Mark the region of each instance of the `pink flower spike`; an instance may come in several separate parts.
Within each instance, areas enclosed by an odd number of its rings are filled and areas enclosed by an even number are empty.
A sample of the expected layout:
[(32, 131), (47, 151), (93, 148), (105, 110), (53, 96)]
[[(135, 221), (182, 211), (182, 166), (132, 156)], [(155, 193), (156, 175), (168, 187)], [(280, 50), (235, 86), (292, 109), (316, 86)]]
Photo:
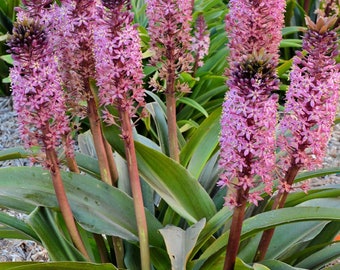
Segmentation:
[(230, 10), (226, 17), (226, 29), (229, 37), (230, 59), (233, 63), (233, 61), (239, 62), (244, 55), (250, 54), (254, 51), (260, 51), (262, 48), (266, 53), (270, 54), (274, 57), (273, 61), (277, 62), (279, 57), (278, 52), (279, 48), (279, 44), (282, 38), (281, 30), (283, 26), (284, 12), (286, 1), (284, 0), (261, 0), (257, 1), (241, 0), (229, 0), (229, 7)]
[(258, 202), (263, 200), (263, 199), (258, 192), (253, 192), (249, 194), (249, 198), (248, 200), (249, 202), (255, 204), (253, 205), (258, 206)]
[[(291, 83), (286, 96), (287, 100), (285, 107), (284, 116), (280, 124), (280, 135), (278, 141), (279, 147), (288, 154), (287, 160), (294, 159), (295, 165), (302, 169), (306, 169), (310, 170), (315, 169), (321, 166), (335, 116), (339, 96), (340, 78), (340, 69), (335, 59), (338, 54), (337, 32), (331, 30), (337, 19), (336, 16), (329, 18), (319, 17), (315, 25), (309, 18), (306, 19), (309, 29), (306, 33), (303, 39), (303, 48), (307, 54), (297, 54), (294, 59), (290, 77)], [(284, 170), (288, 169), (289, 163), (285, 162), (282, 166)]]
[(225, 201), (224, 206), (226, 206), (232, 209), (233, 208), (237, 206), (238, 206), (235, 196), (231, 195), (227, 197), (224, 197)]
[[(257, 1), (241, 0), (229, 0), (229, 13), (226, 17), (226, 28), (229, 39), (228, 46), (230, 50), (229, 59), (229, 68), (227, 72), (229, 90), (226, 94), (221, 118), (220, 153), (220, 166), (222, 170), (223, 179), (236, 178), (235, 188), (247, 197), (248, 202), (256, 204), (260, 197), (252, 193), (251, 189), (263, 183), (265, 187), (263, 191), (269, 193), (276, 159), (275, 154), (276, 143), (275, 138), (276, 117), (278, 96), (272, 93), (278, 89), (279, 82), (276, 72), (279, 56), (279, 44), (281, 40), (281, 31), (284, 21), (285, 0), (261, 0)], [(241, 200), (246, 198), (237, 198)]]
[[(191, 53), (192, 45), (191, 28), (190, 23), (192, 19), (192, 8), (191, 1), (173, 0), (146, 0), (147, 7), (146, 10), (146, 14), (149, 20), (148, 31), (150, 38), (150, 50), (154, 51), (149, 64), (153, 66), (158, 67), (159, 77), (162, 81), (169, 83), (169, 79), (178, 79), (179, 73), (186, 72), (190, 73), (192, 70), (191, 64), (195, 61)], [(176, 85), (176, 92), (189, 92), (188, 85)], [(161, 85), (154, 83), (153, 86), (158, 87), (154, 90), (160, 91), (162, 90)]]
[(194, 72), (197, 67), (199, 67), (203, 66), (203, 59), (207, 54), (208, 56), (210, 41), (210, 34), (207, 28), (204, 17), (201, 13), (197, 18), (196, 23), (196, 27), (195, 31), (194, 36), (192, 39), (192, 50), (195, 55), (195, 61)]
[[(96, 70), (96, 77), (99, 88), (99, 99), (102, 106), (112, 105), (123, 111), (128, 111), (130, 117), (135, 117), (137, 109), (143, 107), (145, 102), (144, 99), (145, 94), (143, 88), (142, 55), (140, 47), (140, 40), (136, 25), (132, 25), (133, 15), (129, 9), (128, 1), (102, 1), (103, 5), (98, 4), (96, 16), (97, 28), (94, 34), (94, 51)], [(113, 121), (106, 114), (106, 119), (112, 123)]]
[[(13, 33), (9, 38), (7, 43), (14, 60), (14, 66), (10, 72), (13, 93), (14, 107), (18, 114), (18, 118), (19, 126), (22, 138), (27, 148), (38, 145), (45, 149), (54, 149), (60, 146), (64, 138), (68, 136), (70, 131), (69, 124), (69, 120), (65, 113), (66, 112), (65, 101), (57, 70), (57, 65), (44, 27), (38, 22), (27, 18), (23, 20), (16, 22), (13, 29)], [(67, 153), (71, 157), (73, 153), (70, 149)], [(66, 138), (70, 145), (70, 138)]]
[(59, 69), (66, 94), (67, 103), (68, 107), (72, 108), (72, 114), (77, 116), (84, 117), (85, 115), (83, 106), (85, 102), (92, 98), (91, 92), (88, 88), (89, 79), (95, 77), (95, 62), (92, 49), (93, 43), (93, 33), (95, 24), (94, 15), (96, 11), (95, 4), (97, 0), (63, 0), (61, 6), (56, 6), (51, 14), (53, 18), (51, 25), (55, 28), (52, 41), (55, 49), (54, 51), (58, 59)]

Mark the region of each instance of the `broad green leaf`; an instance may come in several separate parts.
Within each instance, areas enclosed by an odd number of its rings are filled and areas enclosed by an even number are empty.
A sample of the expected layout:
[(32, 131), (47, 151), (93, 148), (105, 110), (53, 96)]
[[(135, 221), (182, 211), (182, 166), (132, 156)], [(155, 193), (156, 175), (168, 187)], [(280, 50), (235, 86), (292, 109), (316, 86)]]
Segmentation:
[(57, 226), (51, 212), (47, 209), (39, 207), (29, 215), (27, 222), (34, 230), (41, 240), (42, 244), (48, 250), (49, 258), (53, 261), (87, 261), (78, 250), (74, 247), (72, 243), (68, 242), (65, 238), (60, 230)]
[(3, 150), (0, 151), (0, 161), (4, 161), (14, 159), (27, 158), (29, 155), (27, 151), (22, 147), (13, 147), (15, 148), (10, 148)]
[(97, 154), (95, 148), (92, 134), (90, 130), (87, 131), (78, 135), (78, 142), (81, 153), (82, 153), (93, 158), (97, 158)]
[(268, 269), (283, 270), (308, 270), (304, 268), (297, 268), (289, 265), (283, 262), (275, 260), (264, 260), (266, 261), (261, 261), (261, 265), (262, 264), (266, 266), (270, 268)]
[[(303, 248), (301, 246), (305, 247), (307, 241), (310, 241), (320, 233), (327, 224), (329, 222), (311, 221), (305, 221), (307, 222), (302, 222), (277, 226), (266, 255), (265, 259), (281, 259), (286, 258), (299, 251)], [(260, 239), (261, 234), (259, 234), (251, 238), (249, 242), (244, 243), (244, 247), (240, 249), (238, 256), (247, 262), (251, 262), (255, 255)], [(291, 232), (288, 235), (287, 232)]]
[(285, 39), (280, 42), (280, 48), (292, 47), (293, 48), (301, 48), (302, 46), (302, 41), (298, 39)]
[(6, 196), (0, 196), (0, 206), (4, 208), (15, 210), (19, 212), (23, 212), (23, 213), (27, 214), (34, 210), (35, 209), (35, 205), (27, 202), (28, 203), (23, 204), (21, 199), (19, 198), (14, 198), (10, 195)]
[[(220, 169), (218, 165), (219, 155), (219, 151), (218, 151), (212, 155), (210, 159), (206, 162), (202, 171), (198, 179), (201, 184), (204, 188), (209, 194), (217, 187), (216, 184), (219, 178)], [(213, 200), (216, 199), (214, 195)], [(224, 193), (224, 197), (225, 195), (227, 193)], [(215, 204), (216, 206), (216, 201)]]
[(295, 182), (299, 182), (305, 180), (313, 178), (322, 177), (331, 174), (340, 174), (340, 167), (333, 167), (331, 168), (319, 169), (319, 170), (303, 172), (297, 175), (296, 179), (295, 177)]
[[(89, 130), (79, 135), (78, 142), (79, 146), (81, 150), (85, 155), (79, 154), (81, 153), (76, 153), (76, 160), (81, 170), (101, 180), (100, 173), (98, 164), (97, 155), (95, 149), (91, 132)], [(114, 159), (118, 173), (119, 177), (118, 188), (126, 193), (131, 196), (131, 191), (130, 184), (129, 175), (127, 167), (126, 162), (117, 152), (113, 153)], [(151, 191), (142, 183), (144, 202), (145, 203), (149, 200), (151, 203), (149, 207), (145, 204), (150, 211), (153, 210), (153, 206), (152, 195), (148, 196), (147, 192)], [(152, 145), (150, 147), (154, 146), (151, 141), (143, 140), (143, 143), (150, 145), (149, 144), (150, 141)], [(138, 133), (136, 136), (139, 138)]]
[[(317, 252), (318, 252), (334, 243), (331, 240), (330, 242), (314, 246), (308, 247), (304, 247), (307, 245), (305, 245), (302, 247), (303, 248), (292, 250), (296, 252), (291, 252), (294, 254), (289, 257), (280, 260), (284, 260), (287, 263), (296, 265), (300, 262), (304, 260), (308, 257), (313, 255)], [(320, 258), (320, 261), (323, 261), (323, 258)]]
[(143, 72), (144, 76), (147, 76), (155, 72), (156, 70), (157, 72), (157, 67), (151, 66), (144, 66), (143, 68)]
[(155, 267), (155, 269), (160, 270), (168, 270), (171, 268), (171, 264), (167, 253), (165, 249), (166, 248), (159, 248), (151, 247), (150, 250), (151, 250), (150, 253), (152, 263)]
[(335, 239), (339, 234), (340, 230), (340, 222), (338, 222), (334, 221), (336, 222), (331, 222), (326, 225), (322, 232), (315, 237), (309, 244), (309, 247), (319, 246), (325, 244), (325, 243), (329, 243)]
[(219, 211), (209, 220), (208, 221), (206, 225), (203, 229), (199, 236), (197, 243), (195, 246), (191, 256), (190, 259), (192, 259), (205, 243), (211, 239), (215, 240), (213, 235), (223, 226), (224, 226), (227, 221), (232, 217), (232, 212), (228, 207), (224, 207)]
[(204, 108), (198, 103), (194, 100), (186, 97), (182, 97), (178, 99), (178, 102), (181, 103), (185, 104), (195, 109), (200, 112), (206, 117), (208, 117), (208, 114)]
[[(193, 176), (183, 167), (159, 151), (152, 149), (143, 144), (136, 141), (135, 144), (137, 155), (138, 166), (140, 174), (147, 183), (180, 215), (191, 222), (196, 222), (204, 217), (208, 219), (215, 214), (216, 210), (213, 202), (207, 193)], [(118, 134), (116, 128), (110, 128), (105, 128), (105, 135), (109, 142), (120, 154), (124, 155), (121, 139)], [(191, 195), (195, 193), (195, 197)], [(187, 187), (184, 190), (183, 186)]]
[(204, 167), (204, 166), (211, 156), (211, 155), (215, 150), (218, 144), (218, 136), (220, 129), (220, 125), (219, 121), (221, 112), (220, 109), (214, 112), (206, 119), (202, 123), (199, 128), (198, 128), (182, 150), (180, 154), (181, 164), (184, 166), (188, 166), (188, 171), (197, 179)]
[[(219, 270), (223, 269), (225, 259), (225, 255), (222, 255), (207, 264), (202, 265), (202, 267), (198, 268), (193, 268), (196, 270), (200, 269), (201, 270)], [(237, 256), (235, 263), (234, 269), (237, 270), (253, 270), (255, 269), (251, 266), (247, 264), (239, 258)]]
[(189, 120), (181, 120), (177, 121), (177, 125), (181, 128), (179, 128), (182, 133), (186, 132), (191, 129), (193, 128), (195, 129), (199, 128), (199, 124), (191, 119)]
[(325, 198), (333, 198), (340, 197), (340, 186), (338, 185), (334, 185), (330, 186), (325, 186), (321, 188), (313, 189), (309, 190), (307, 194), (304, 192), (297, 192), (290, 194), (289, 195), (287, 200), (285, 206), (288, 207), (294, 206), (310, 200)]
[[(295, 258), (297, 254), (303, 250), (305, 251), (303, 256), (305, 257), (309, 255), (308, 250), (308, 243), (318, 236), (329, 222), (311, 221), (307, 222), (300, 222), (296, 224), (288, 224), (278, 227), (275, 231), (274, 237), (269, 248), (266, 258), (282, 259), (284, 258), (287, 263), (297, 261), (286, 259), (291, 257)], [(321, 207), (335, 208), (340, 208), (340, 198), (324, 198), (322, 199), (315, 199), (306, 201), (298, 205), (298, 207), (314, 206)], [(327, 239), (324, 239), (323, 243), (327, 243)], [(292, 232), (287, 236), (287, 231)]]
[[(336, 174), (340, 173), (340, 169), (339, 167), (335, 167), (333, 168), (329, 168), (321, 169), (313, 171), (301, 172), (303, 173), (298, 174), (294, 181), (296, 183), (309, 179), (318, 177), (322, 177), (327, 175)], [(309, 196), (313, 196), (314, 192), (315, 191), (311, 190), (309, 195), (302, 192), (298, 193), (293, 193), (289, 194), (287, 201), (285, 205), (288, 206), (297, 205), (295, 204), (300, 203), (303, 201), (307, 200)], [(329, 196), (337, 196), (339, 190), (333, 185), (328, 187), (329, 191), (325, 190), (324, 192), (329, 192)], [(264, 187), (260, 185), (253, 190), (260, 190)], [(296, 201), (298, 202), (294, 204), (294, 199), (299, 199), (302, 201)], [(271, 207), (272, 203), (272, 202), (266, 207)], [(275, 180), (273, 184), (277, 184), (277, 180)], [(290, 198), (292, 198), (292, 203), (290, 203)]]
[(89, 156), (82, 153), (76, 152), (75, 155), (76, 161), (81, 171), (82, 171), (98, 179), (101, 179), (99, 166), (98, 164), (98, 160), (94, 158)]
[(282, 30), (282, 35), (287, 35), (298, 32), (303, 32), (307, 30), (307, 28), (306, 27), (296, 26), (290, 26), (288, 27), (284, 27)]
[(168, 225), (164, 228), (159, 230), (164, 239), (171, 262), (172, 268), (174, 270), (185, 270), (189, 256), (195, 245), (197, 240), (198, 236), (202, 230), (205, 225), (205, 219), (201, 220), (184, 231), (184, 230), (176, 226)]
[(26, 235), (26, 237), (24, 238), (32, 240), (39, 241), (39, 238), (32, 228), (23, 221), (15, 217), (11, 216), (4, 212), (0, 212), (0, 223), (12, 228)]
[(272, 270), (264, 265), (258, 263), (254, 263), (253, 268), (255, 270)]
[(165, 115), (163, 110), (157, 102), (153, 102), (146, 105), (146, 108), (151, 115), (153, 117), (156, 128), (157, 133), (157, 137), (159, 141), (159, 144), (162, 150), (162, 152), (168, 155), (169, 154), (168, 135), (168, 128)]
[(17, 239), (28, 240), (32, 240), (32, 238), (27, 236), (26, 234), (22, 233), (22, 232), (12, 228), (8, 226), (0, 225), (0, 238), (3, 239)]
[(204, 217), (208, 219), (214, 215), (216, 211), (213, 202), (209, 196), (198, 182), (186, 169), (168, 157), (161, 153), (136, 142), (135, 144), (137, 152), (138, 167), (141, 175), (148, 184), (178, 213), (183, 217), (192, 222), (196, 222)]
[(306, 257), (303, 261), (300, 262), (295, 266), (310, 269), (318, 269), (328, 263), (335, 259), (338, 259), (340, 256), (340, 242), (329, 245), (328, 247), (327, 247), (319, 251), (314, 253), (310, 256)]
[(118, 268), (117, 268), (111, 264), (107, 263), (108, 264), (97, 264), (82, 262), (49, 262), (45, 263), (33, 262), (6, 262), (4, 263), (0, 263), (0, 269), (5, 270), (62, 270), (98, 270), (118, 270)]
[[(299, 207), (297, 212), (296, 206), (291, 208), (287, 208), (270, 211), (259, 214), (253, 217), (249, 218), (244, 221), (241, 236), (241, 240), (244, 240), (256, 234), (261, 231), (281, 225), (290, 223), (295, 222), (303, 221), (320, 220), (329, 220), (340, 221), (340, 211), (336, 208), (310, 207)], [(199, 260), (205, 260), (214, 255), (215, 254), (219, 254), (224, 251), (228, 240), (229, 234), (229, 230), (222, 235), (211, 245), (204, 251)]]
[[(225, 46), (217, 50), (214, 54), (209, 56), (206, 61), (204, 65), (200, 70), (203, 71), (210, 71), (215, 74), (221, 74), (221, 71), (226, 67), (226, 63), (227, 61), (225, 60), (228, 54), (228, 50)], [(225, 43), (226, 37), (225, 39), (225, 34), (221, 34), (221, 36), (217, 38), (222, 44)]]
[[(138, 235), (132, 198), (119, 190), (87, 175), (74, 174), (75, 173), (61, 173), (71, 206), (76, 219), (86, 230), (100, 234), (114, 235), (130, 241), (138, 241)], [(40, 168), (18, 167), (13, 168), (0, 168), (0, 196), (11, 197), (22, 201), (23, 205), (27, 203), (31, 205), (44, 206), (50, 208), (57, 209), (58, 205), (55, 196), (49, 172)], [(149, 230), (150, 244), (156, 246), (163, 246), (161, 237), (157, 232), (162, 226), (147, 210), (146, 212)]]
[[(154, 93), (150, 91), (146, 91), (146, 92), (157, 104), (157, 111), (155, 111), (155, 121), (159, 121), (159, 128), (161, 128), (160, 132), (158, 135), (163, 137), (158, 139), (163, 141), (159, 142), (164, 144), (166, 140), (167, 143), (168, 137), (167, 132), (168, 128), (166, 122), (166, 107), (163, 101)], [(178, 128), (177, 129), (178, 142), (181, 149), (186, 142), (182, 134)], [(138, 141), (142, 142), (139, 137)]]
[(243, 270), (254, 269), (254, 268), (244, 262), (239, 258), (236, 258), (235, 269)]
[[(265, 259), (281, 259), (289, 256), (295, 252), (299, 251), (308, 244), (304, 242), (310, 241), (319, 234), (328, 222), (312, 221), (305, 222), (301, 222), (292, 224), (288, 224), (282, 225), (277, 227), (267, 253)], [(287, 231), (289, 233), (287, 236)]]

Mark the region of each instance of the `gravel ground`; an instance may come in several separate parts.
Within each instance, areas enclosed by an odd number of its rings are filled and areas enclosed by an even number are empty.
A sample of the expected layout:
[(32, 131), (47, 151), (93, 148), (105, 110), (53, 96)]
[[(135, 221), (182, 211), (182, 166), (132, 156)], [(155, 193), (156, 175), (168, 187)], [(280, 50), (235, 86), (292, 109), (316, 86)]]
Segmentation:
[[(0, 262), (5, 261), (47, 261), (48, 257), (47, 253), (42, 247), (31, 241), (0, 239)], [(16, 116), (15, 112), (13, 112), (10, 99), (6, 98), (0, 98), (0, 150), (16, 146), (20, 146), (20, 138), (17, 131)], [(333, 129), (332, 137), (329, 143), (326, 157), (324, 161), (324, 167), (340, 167), (340, 123)], [(340, 184), (340, 175), (332, 175), (321, 178), (313, 179), (311, 183), (312, 188), (328, 184)], [(14, 160), (10, 161), (0, 162), (0, 167), (7, 166), (18, 166), (27, 165), (28, 161), (26, 160)], [(334, 263), (340, 264), (340, 259)], [(10, 213), (16, 215), (16, 213)]]

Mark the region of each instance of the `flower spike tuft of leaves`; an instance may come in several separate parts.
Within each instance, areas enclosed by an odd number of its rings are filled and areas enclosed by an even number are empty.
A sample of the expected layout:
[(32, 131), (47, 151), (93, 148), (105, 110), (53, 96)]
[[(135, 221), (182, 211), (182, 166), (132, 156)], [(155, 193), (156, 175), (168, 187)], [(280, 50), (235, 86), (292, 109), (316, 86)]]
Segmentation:
[(278, 1), (274, 0), (267, 1), (231, 0), (229, 3), (230, 11), (226, 18), (226, 28), (229, 37), (230, 61), (229, 69), (227, 70), (229, 91), (226, 95), (222, 110), (220, 144), (221, 148), (219, 164), (222, 170), (218, 186), (229, 186), (229, 191), (225, 199), (225, 204), (234, 208), (224, 265), (224, 270), (234, 270), (247, 201), (256, 205), (261, 198), (258, 192), (251, 192), (251, 188), (257, 187), (261, 183), (265, 184), (264, 192), (270, 193), (272, 186), (272, 174), (275, 164), (275, 132), (278, 95), (271, 93), (278, 88), (279, 83), (276, 72), (279, 57), (278, 50), (281, 39), (281, 29), (283, 25), (283, 14), (285, 6), (285, 0)]
[(28, 18), (17, 22), (13, 30), (13, 35), (10, 36), (7, 43), (10, 48), (9, 50), (14, 60), (14, 66), (11, 70), (11, 75), (13, 92), (14, 106), (18, 114), (18, 120), (22, 138), (26, 146), (29, 147), (38, 145), (42, 147), (56, 149), (61, 143), (62, 137), (70, 132), (69, 121), (65, 113), (66, 109), (63, 94), (60, 83), (61, 82), (57, 72), (57, 64), (53, 55), (51, 46), (49, 46), (48, 37), (44, 27), (38, 22)]
[(67, 143), (66, 155), (71, 158), (73, 157), (73, 148), (70, 147), (70, 133), (69, 120), (66, 114), (65, 100), (61, 86), (61, 81), (57, 71), (57, 64), (45, 30), (44, 26), (37, 21), (27, 18), (17, 22), (8, 41), (9, 51), (13, 54), (14, 66), (10, 72), (12, 84), (14, 107), (18, 114), (18, 119), (21, 136), (27, 148), (34, 146), (40, 146), (45, 157), (39, 160), (50, 172), (60, 209), (73, 242), (86, 258), (90, 259), (77, 228), (61, 177), (58, 158), (56, 150), (66, 139)]

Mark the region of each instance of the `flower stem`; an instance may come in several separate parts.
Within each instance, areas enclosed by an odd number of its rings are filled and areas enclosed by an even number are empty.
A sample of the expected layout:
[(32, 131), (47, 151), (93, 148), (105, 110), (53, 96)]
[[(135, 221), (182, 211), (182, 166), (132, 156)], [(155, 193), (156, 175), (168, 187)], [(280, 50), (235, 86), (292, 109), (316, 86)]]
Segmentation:
[(304, 10), (308, 16), (309, 13), (310, 5), (310, 0), (305, 0), (304, 3), (303, 8), (304, 6)]
[(103, 139), (102, 131), (101, 128), (101, 124), (97, 110), (97, 107), (95, 101), (93, 97), (92, 97), (88, 99), (88, 114), (90, 125), (91, 130), (93, 137), (94, 144), (96, 151), (98, 159), (98, 163), (102, 180), (106, 183), (112, 186), (112, 182), (111, 178), (109, 165), (107, 157), (105, 145)]
[(117, 168), (113, 155), (112, 149), (110, 145), (103, 135), (103, 140), (105, 148), (107, 159), (108, 161), (111, 178), (112, 184), (113, 186), (117, 187), (118, 177), (119, 177)]
[[(95, 92), (92, 88), (89, 80), (85, 81), (86, 88), (88, 93), (91, 93), (88, 102), (88, 116), (89, 120), (95, 148), (97, 154), (99, 167), (102, 180), (106, 183), (113, 186), (117, 186), (118, 177), (118, 173), (117, 169), (112, 153), (111, 147), (105, 138), (103, 134), (100, 120), (97, 108), (97, 104), (95, 98), (94, 99)], [(123, 266), (117, 266), (124, 268), (124, 264), (121, 258), (124, 258), (124, 249), (120, 248), (120, 249), (115, 248), (116, 261)], [(122, 245), (122, 240), (117, 237), (112, 237), (112, 242), (114, 243), (114, 247)]]
[(94, 233), (93, 234), (94, 239), (96, 243), (96, 244), (100, 257), (102, 263), (106, 263), (110, 262), (109, 258), (109, 254), (106, 247), (105, 242), (102, 235)]
[(140, 180), (139, 178), (138, 167), (134, 143), (133, 139), (132, 126), (130, 120), (129, 112), (125, 110), (119, 110), (119, 112), (122, 130), (122, 135), (124, 142), (126, 158), (128, 168), (133, 199), (139, 238), (140, 244), (141, 268), (143, 270), (150, 270), (150, 257), (147, 225), (143, 199)]
[(247, 203), (248, 191), (250, 190), (244, 190), (241, 188), (237, 188), (237, 195), (236, 199), (237, 201), (237, 205), (234, 209), (232, 220), (227, 247), (225, 260), (224, 265), (224, 270), (233, 270), (235, 265), (237, 255), (240, 243), (240, 239), (242, 227), (243, 222)]
[(74, 172), (79, 174), (80, 172), (79, 168), (74, 158), (68, 157), (66, 157), (67, 166), (71, 172)]
[(95, 92), (91, 84), (90, 79), (84, 81), (85, 87), (90, 96), (88, 99), (88, 114), (90, 125), (91, 130), (93, 137), (94, 144), (96, 151), (98, 159), (99, 167), (102, 179), (104, 182), (114, 186), (116, 186), (118, 179), (118, 173), (116, 165), (113, 156), (111, 147), (105, 138), (102, 129), (100, 119), (97, 108), (97, 103), (95, 97)]
[[(255, 262), (260, 261), (264, 259), (270, 244), (272, 238), (275, 231), (275, 227), (267, 230), (266, 229), (263, 233), (256, 252), (254, 260)], [(285, 182), (290, 186), (292, 185), (297, 174), (300, 168), (292, 160), (292, 164), (286, 173), (283, 182)], [(289, 193), (288, 191), (284, 191), (286, 192), (279, 193), (276, 198), (272, 206), (272, 210), (283, 208)]]
[(116, 257), (117, 266), (119, 269), (123, 269), (125, 268), (124, 259), (124, 248), (122, 239), (118, 237), (112, 236), (111, 238), (113, 245), (114, 250)]
[[(173, 67), (176, 65), (169, 65), (168, 70), (168, 78), (166, 84), (166, 104), (167, 110), (166, 110), (168, 126), (168, 135), (170, 158), (171, 158), (179, 163), (179, 150), (177, 132), (177, 126), (176, 103), (175, 79), (175, 71)], [(169, 47), (166, 53), (170, 63), (174, 63), (174, 50)]]
[(57, 155), (54, 149), (50, 148), (46, 148), (46, 157), (53, 183), (58, 203), (67, 228), (72, 240), (74, 244), (87, 260), (91, 261), (90, 260), (89, 256), (82, 240), (73, 217), (72, 211), (67, 198), (66, 193), (59, 169)]
[[(78, 165), (74, 157), (69, 157), (71, 156), (67, 154), (65, 155), (66, 163), (67, 166), (71, 172), (74, 172), (79, 174), (80, 172)], [(64, 135), (62, 139), (63, 141), (64, 147), (69, 150), (68, 148), (71, 148), (71, 144), (70, 146), (67, 142), (67, 136), (69, 136), (69, 133), (68, 135)]]
[(178, 143), (177, 132), (176, 111), (176, 100), (175, 93), (173, 92), (171, 93), (167, 93), (166, 96), (167, 115), (168, 127), (168, 136), (170, 156), (172, 159), (178, 162), (179, 160), (179, 152)]
[[(109, 257), (108, 251), (107, 251), (104, 240), (102, 235), (94, 233), (93, 232), (93, 236), (96, 243), (101, 260), (102, 263), (110, 262)], [(79, 168), (75, 159), (71, 157), (67, 156), (66, 157), (67, 165), (71, 172), (73, 172), (79, 174), (80, 172)]]

